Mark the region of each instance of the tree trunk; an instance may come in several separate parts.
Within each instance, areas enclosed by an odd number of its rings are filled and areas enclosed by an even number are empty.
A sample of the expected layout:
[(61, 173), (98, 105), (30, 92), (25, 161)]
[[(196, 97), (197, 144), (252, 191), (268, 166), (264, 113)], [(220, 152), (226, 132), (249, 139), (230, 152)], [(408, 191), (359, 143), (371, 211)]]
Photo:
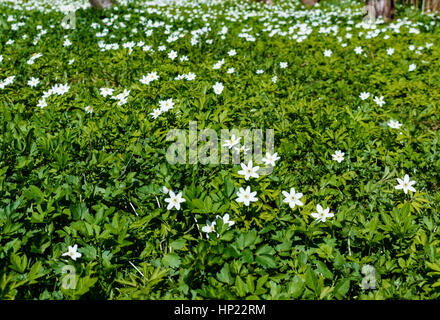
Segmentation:
[(302, 3), (307, 6), (313, 6), (320, 1), (318, 0), (302, 0)]
[(118, 3), (114, 0), (89, 0), (90, 3), (93, 8), (98, 9), (110, 9), (112, 6), (117, 4)]
[(431, 0), (428, 4), (426, 9), (432, 12), (437, 11), (440, 9), (440, 0)]
[(387, 22), (391, 21), (394, 19), (395, 7), (395, 0), (367, 0), (366, 3), (366, 8), (367, 12), (370, 17), (378, 18), (381, 17)]

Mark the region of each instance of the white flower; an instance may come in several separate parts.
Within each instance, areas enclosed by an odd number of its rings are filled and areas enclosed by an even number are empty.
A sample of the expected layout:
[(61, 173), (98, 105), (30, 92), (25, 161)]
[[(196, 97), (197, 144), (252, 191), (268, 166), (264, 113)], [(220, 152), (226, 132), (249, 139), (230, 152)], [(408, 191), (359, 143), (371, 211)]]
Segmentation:
[(32, 54), (32, 55), (27, 62), (27, 64), (32, 65), (30, 64), (34, 64), (35, 60), (36, 59), (42, 56), (42, 54), (40, 53), (36, 53)]
[(241, 187), (240, 187), (238, 192), (236, 193), (238, 197), (236, 200), (238, 202), (243, 202), (245, 206), (249, 206), (250, 202), (254, 202), (259, 200), (255, 197), (257, 193), (256, 191), (252, 192), (251, 191), (250, 186), (248, 186), (247, 185), (246, 190)]
[(416, 192), (416, 189), (413, 187), (411, 186), (413, 185), (417, 182), (413, 181), (410, 181), (408, 174), (405, 174), (405, 175), (403, 179), (404, 180), (397, 178), (398, 185), (394, 187), (396, 188), (394, 189), (403, 189), (404, 193), (407, 194), (408, 192), (409, 191)]
[(167, 194), (171, 191), (165, 186), (162, 187), (162, 192), (165, 194)]
[(68, 84), (64, 84), (63, 86), (62, 84), (60, 85), (59, 86), (55, 88), (57, 94), (62, 95), (65, 93), (67, 93), (69, 91), (70, 87)]
[(332, 155), (333, 159), (333, 160), (337, 161), (339, 163), (343, 161), (344, 159), (344, 157), (342, 157), (346, 154), (343, 152), (340, 151), (342, 150), (338, 150)]
[(332, 50), (328, 49), (329, 50), (325, 50), (323, 54), (324, 54), (325, 57), (330, 57), (332, 54)]
[(266, 152), (266, 156), (261, 160), (267, 165), (275, 166), (275, 161), (276, 161), (280, 159), (280, 157), (278, 157), (277, 153), (271, 154), (268, 152)]
[(30, 81), (29, 79), (27, 83), (30, 87), (35, 87), (39, 84), (40, 80), (37, 78), (31, 77)]
[(119, 106), (121, 106), (127, 103), (127, 99), (128, 98), (124, 97), (120, 99), (117, 104)]
[(149, 85), (148, 84), (151, 82), (159, 79), (159, 75), (158, 77), (157, 72), (156, 73), (155, 71), (150, 73), (145, 76), (145, 74), (140, 81), (141, 83)]
[(388, 48), (387, 50), (387, 54), (390, 56), (393, 54), (395, 50), (393, 49), (395, 48)]
[(257, 178), (259, 177), (259, 174), (257, 172), (259, 168), (259, 166), (257, 166), (253, 167), (253, 165), (252, 160), (250, 160), (247, 166), (243, 163), (241, 163), (242, 170), (238, 171), (237, 173), (241, 175), (244, 175), (245, 180), (249, 180), (250, 177)]
[(333, 217), (334, 215), (333, 213), (329, 212), (331, 210), (327, 207), (324, 211), (320, 204), (318, 204), (316, 208), (317, 209), (317, 213), (312, 213), (311, 216), (315, 218), (318, 222), (325, 222), (327, 218)]
[(160, 101), (159, 100), (160, 109), (163, 113), (164, 112), (168, 111), (173, 108), (174, 104), (174, 101), (173, 103), (172, 98), (169, 99)]
[(356, 54), (361, 54), (363, 51), (362, 47), (356, 47), (354, 50)]
[(100, 88), (100, 92), (103, 97), (110, 96), (113, 94), (114, 89), (108, 88)]
[(3, 57), (4, 56), (0, 55), (0, 64), (3, 60)]
[(286, 192), (287, 191), (282, 191), (282, 195), (283, 194), (285, 198), (283, 201), (284, 203), (288, 203), (290, 207), (290, 208), (294, 209), (295, 207), (295, 205), (302, 206), (303, 206), (303, 202), (299, 200), (304, 195), (301, 193), (296, 193), (294, 188), (293, 187), (290, 189), (290, 193)]
[(415, 50), (415, 46), (413, 45), (411, 45), (407, 48), (411, 51), (414, 51)]
[(219, 82), (216, 82), (214, 86), (213, 84), (213, 89), (215, 93), (215, 94), (219, 95), (217, 94), (221, 94), (224, 88), (223, 84)]
[(152, 113), (149, 114), (152, 115), (153, 119), (155, 119), (163, 112), (159, 109), (161, 108), (158, 108), (154, 109)]
[(283, 69), (287, 68), (288, 64), (287, 62), (280, 62), (280, 68)]
[(162, 45), (158, 47), (158, 51), (165, 51), (166, 50), (166, 46)]
[(63, 46), (65, 47), (69, 47), (68, 46), (72, 45), (72, 42), (68, 39), (67, 39), (63, 42)]
[(82, 254), (78, 252), (77, 251), (78, 247), (76, 244), (72, 247), (73, 246), (68, 246), (68, 252), (62, 254), (62, 256), (69, 256), (73, 259), (71, 260), (76, 260), (78, 258), (82, 256)]
[(236, 138), (234, 134), (231, 137), (231, 139), (225, 141), (225, 142), (226, 143), (221, 146), (225, 146), (229, 148), (230, 149), (240, 142), (240, 137), (238, 137)]
[(359, 96), (361, 100), (365, 100), (369, 98), (370, 94), (371, 93), (366, 92), (362, 92)]
[(34, 53), (33, 55), (32, 53), (31, 59), (35, 60), (36, 59), (43, 56), (41, 53)]
[(70, 59), (72, 60), (69, 60), (68, 64), (71, 65), (74, 63), (75, 59)]
[(85, 109), (86, 112), (89, 113), (93, 113), (93, 108), (90, 106), (86, 106)]
[(190, 72), (189, 73), (185, 75), (186, 80), (191, 81), (195, 79), (196, 77), (196, 75), (194, 73)]
[(224, 60), (221, 60), (219, 61), (213, 65), (213, 69), (215, 70), (220, 69), (223, 64), (224, 64)]
[(256, 69), (256, 74), (260, 74), (264, 73), (264, 70), (258, 69), (257, 71)]
[(409, 68), (408, 71), (411, 72), (415, 70), (416, 69), (416, 65), (415, 64), (411, 64), (410, 66), (409, 64)]
[(228, 68), (227, 72), (228, 74), (232, 74), (235, 70), (232, 66), (231, 68)]
[(3, 84), (6, 86), (12, 84), (15, 78), (15, 76), (10, 76), (8, 77), (3, 80)]
[(396, 121), (391, 119), (388, 123), (388, 126), (394, 129), (399, 129), (402, 125), (402, 124), (398, 122), (400, 121)]
[(144, 75), (139, 81), (144, 84), (149, 84), (149, 82), (148, 77)]
[[(208, 239), (209, 237), (208, 233), (215, 232), (215, 227), (216, 223), (214, 220), (211, 224), (208, 219), (206, 222), (206, 224), (203, 228), (202, 226), (202, 232), (205, 232), (207, 237)], [(217, 236), (219, 236), (218, 233)]]
[(177, 210), (180, 210), (180, 203), (182, 203), (186, 201), (183, 197), (182, 199), (182, 192), (179, 192), (177, 195), (172, 191), (170, 189), (169, 194), (170, 198), (166, 198), (165, 201), (165, 202), (169, 203), (167, 207), (167, 210), (171, 210), (174, 206)]
[(228, 213), (227, 213), (222, 217), (218, 215), (215, 217), (218, 219), (222, 219), (224, 224), (230, 226), (234, 225), (236, 223), (233, 221), (229, 220), (230, 217)]
[(229, 56), (233, 56), (236, 55), (236, 50), (233, 49), (229, 51), (228, 54)]
[(130, 90), (124, 89), (124, 91), (113, 97), (112, 98), (112, 99), (121, 100), (121, 101), (126, 100), (126, 99), (128, 96), (130, 92)]
[(250, 149), (245, 147), (245, 145), (238, 147), (234, 147), (234, 151), (235, 150), (240, 153), (241, 152), (246, 155)]
[(43, 98), (44, 99), (40, 99), (37, 105), (38, 107), (43, 108), (47, 106), (46, 100)]
[(278, 76), (274, 75), (271, 80), (273, 83), (276, 83), (278, 78), (276, 77)]
[(191, 45), (193, 46), (197, 44), (198, 42), (199, 41), (195, 38), (191, 38)]
[(171, 50), (168, 55), (168, 57), (172, 60), (174, 60), (177, 56), (177, 52), (173, 50)]
[(378, 105), (382, 107), (385, 103), (384, 98), (383, 96), (379, 97), (375, 97), (374, 99), (374, 102)]
[(159, 76), (158, 76), (156, 71), (152, 71), (154, 72), (149, 73), (147, 76), (150, 81), (154, 81), (159, 79)]
[(52, 92), (50, 88), (48, 91), (43, 91), (43, 93), (42, 98), (45, 99), (51, 96)]

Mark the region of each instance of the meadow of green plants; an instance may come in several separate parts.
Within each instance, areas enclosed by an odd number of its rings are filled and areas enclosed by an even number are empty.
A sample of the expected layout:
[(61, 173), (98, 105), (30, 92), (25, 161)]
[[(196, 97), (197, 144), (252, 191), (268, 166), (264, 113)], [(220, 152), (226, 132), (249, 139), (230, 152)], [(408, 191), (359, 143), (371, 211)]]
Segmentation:
[[(0, 299), (438, 299), (440, 295), (440, 217), (440, 58), (438, 14), (422, 14), (397, 7), (397, 19), (390, 23), (365, 21), (362, 3), (354, 1), (322, 1), (318, 7), (306, 8), (295, 0), (276, 2), (274, 6), (242, 1), (120, 1), (112, 10), (98, 11), (90, 8), (87, 1), (30, 0), (0, 3)], [(199, 130), (246, 129), (274, 129), (274, 151), (263, 150), (264, 159), (244, 160), (244, 140), (227, 142), (227, 148), (243, 153), (242, 164), (169, 163), (165, 155), (173, 141), (166, 141), (170, 129), (187, 129), (194, 120)], [(266, 165), (274, 170), (265, 176), (259, 170)]]

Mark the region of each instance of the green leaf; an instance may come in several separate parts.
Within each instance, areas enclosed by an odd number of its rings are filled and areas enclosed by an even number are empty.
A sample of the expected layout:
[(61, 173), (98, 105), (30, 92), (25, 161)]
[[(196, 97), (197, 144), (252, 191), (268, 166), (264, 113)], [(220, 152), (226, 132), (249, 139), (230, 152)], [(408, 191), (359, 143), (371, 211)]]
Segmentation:
[(239, 296), (240, 297), (244, 297), (246, 294), (245, 285), (241, 278), (238, 276), (236, 276), (235, 285), (235, 287)]
[(164, 257), (162, 258), (162, 262), (166, 267), (177, 268), (180, 264), (181, 263), (180, 259), (178, 255), (173, 253), (171, 253), (164, 255)]
[(314, 271), (309, 267), (306, 272), (305, 277), (305, 283), (308, 288), (312, 290), (313, 290), (316, 295), (319, 295), (320, 291), (317, 277)]
[(185, 246), (186, 240), (183, 238), (179, 238), (181, 239), (178, 239), (170, 243), (170, 247), (174, 249), (175, 250), (180, 250)]
[(42, 263), (39, 261), (38, 261), (32, 265), (28, 274), (29, 284), (34, 284), (39, 282), (35, 281), (37, 279), (43, 276), (44, 275), (43, 270)]
[(301, 281), (301, 278), (297, 276), (295, 276), (292, 281), (291, 280), (288, 286), (288, 291), (290, 295), (290, 297), (288, 298), (295, 299), (299, 297), (300, 297), (304, 289), (304, 283), (302, 279)]
[(227, 175), (224, 179), (224, 182), (226, 194), (229, 199), (232, 195), (235, 189), (235, 188), (231, 180)]
[(248, 290), (250, 293), (254, 293), (255, 289), (254, 278), (251, 274), (248, 274), (246, 278), (246, 282)]
[(72, 214), (72, 218), (75, 220), (84, 219), (89, 212), (89, 211), (85, 203), (83, 202), (70, 206), (70, 210)]
[(341, 299), (346, 295), (350, 288), (350, 280), (346, 278), (338, 281), (335, 286), (334, 293), (336, 298)]
[(274, 268), (276, 267), (276, 263), (274, 258), (272, 257), (274, 256), (264, 255), (259, 255), (261, 256), (256, 256), (255, 261), (261, 265), (266, 268)]
[(261, 246), (260, 246), (255, 253), (257, 255), (271, 255), (275, 254), (275, 250), (270, 246), (266, 244), (265, 244)]
[(20, 273), (23, 273), (25, 270), (27, 266), (27, 262), (28, 262), (26, 255), (22, 255), (24, 256), (21, 258), (16, 254), (14, 253), (10, 255), (11, 269), (12, 269)]
[(252, 252), (249, 248), (244, 249), (241, 254), (242, 256), (242, 261), (245, 263), (252, 263), (254, 260)]
[(233, 279), (230, 273), (229, 266), (228, 264), (225, 264), (221, 270), (217, 274), (217, 279), (222, 282), (230, 285), (233, 283)]
[(265, 292), (265, 289), (262, 287), (265, 285), (269, 278), (269, 275), (267, 274), (263, 275), (265, 276), (260, 277), (257, 281), (256, 289), (255, 290), (255, 294), (261, 294)]
[(33, 200), (38, 204), (42, 203), (42, 202), (44, 199), (44, 194), (37, 186), (31, 185), (24, 193), (24, 197), (25, 197), (29, 200)]
[(254, 228), (253, 230), (250, 230), (246, 235), (245, 233), (244, 240), (244, 247), (251, 247), (256, 242), (257, 238), (257, 232)]
[(320, 261), (317, 261), (317, 272), (320, 273), (326, 278), (331, 280), (333, 277), (333, 275), (324, 263)]

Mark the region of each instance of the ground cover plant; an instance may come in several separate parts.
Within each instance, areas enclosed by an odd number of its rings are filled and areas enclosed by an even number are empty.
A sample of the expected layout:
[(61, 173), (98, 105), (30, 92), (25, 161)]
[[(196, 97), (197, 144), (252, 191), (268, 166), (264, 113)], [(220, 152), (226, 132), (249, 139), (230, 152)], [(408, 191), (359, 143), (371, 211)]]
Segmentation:
[[(362, 3), (351, 1), (324, 1), (310, 9), (295, 1), (280, 1), (271, 6), (256, 2), (121, 1), (109, 11), (94, 11), (87, 2), (28, 1), (0, 3), (0, 299), (437, 299), (440, 295), (440, 252), (439, 248), (440, 176), (439, 132), (440, 64), (438, 13), (422, 14), (397, 8), (398, 18), (389, 23), (365, 21)], [(238, 134), (211, 145), (241, 154), (239, 164), (194, 162), (187, 157), (178, 163), (168, 162), (167, 151), (174, 142), (166, 138), (172, 128), (185, 131), (188, 146), (204, 128), (219, 133), (231, 129), (273, 132), (273, 150), (263, 142), (262, 158), (249, 160), (244, 157), (252, 153)], [(190, 136), (193, 123), (197, 126), (196, 136)]]

